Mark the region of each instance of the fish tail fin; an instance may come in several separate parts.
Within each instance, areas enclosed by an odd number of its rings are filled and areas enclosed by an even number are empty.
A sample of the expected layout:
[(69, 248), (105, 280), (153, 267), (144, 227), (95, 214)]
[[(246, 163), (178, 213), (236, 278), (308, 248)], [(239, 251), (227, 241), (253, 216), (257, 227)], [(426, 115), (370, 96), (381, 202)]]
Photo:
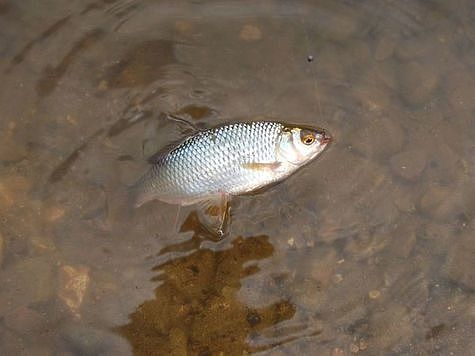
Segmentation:
[(134, 184), (128, 187), (127, 191), (128, 193), (128, 197), (130, 205), (137, 208), (149, 201), (154, 199), (155, 195), (153, 192), (153, 188), (150, 183), (151, 181), (150, 172), (148, 172), (143, 176)]
[(149, 194), (139, 187), (135, 186), (132, 186), (128, 188), (128, 198), (131, 206), (135, 208), (138, 208), (144, 204), (148, 201), (152, 199)]

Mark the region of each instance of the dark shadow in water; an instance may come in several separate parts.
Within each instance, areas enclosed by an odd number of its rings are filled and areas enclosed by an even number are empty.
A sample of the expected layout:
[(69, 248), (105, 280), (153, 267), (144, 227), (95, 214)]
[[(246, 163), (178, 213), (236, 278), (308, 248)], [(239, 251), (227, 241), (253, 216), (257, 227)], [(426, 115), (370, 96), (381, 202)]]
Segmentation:
[(44, 97), (48, 95), (56, 88), (57, 84), (77, 56), (93, 45), (105, 34), (101, 29), (94, 29), (86, 34), (77, 42), (73, 46), (57, 66), (53, 67), (46, 67), (41, 78), (39, 80), (36, 87), (39, 96)]
[(64, 160), (54, 169), (49, 178), (49, 183), (55, 183), (61, 180), (70, 170), (73, 165), (80, 156), (80, 154), (84, 151), (91, 141), (95, 139), (103, 133), (102, 129), (97, 130), (92, 136), (87, 139), (78, 147)]
[(101, 10), (114, 3), (118, 1), (116, 0), (98, 0), (100, 1), (96, 1), (89, 4), (82, 10), (81, 15), (84, 15), (94, 10)]
[(106, 12), (106, 13), (110, 13), (119, 18), (123, 17), (138, 7), (136, 0), (99, 0), (89, 4), (82, 10), (80, 14), (84, 15), (92, 11), (98, 10), (102, 10)]
[(16, 56), (12, 59), (11, 64), (13, 66), (21, 63), (26, 57), (32, 48), (38, 43), (43, 41), (53, 35), (57, 32), (68, 23), (71, 17), (70, 15), (69, 15), (59, 20), (54, 23), (43, 32), (37, 37), (26, 44)]
[(200, 248), (201, 241), (213, 239), (197, 218), (196, 211), (188, 216), (180, 231), (194, 231), (193, 236), (190, 240), (167, 247), (160, 251), (158, 258), (169, 257), (166, 261), (153, 268), (158, 274), (153, 280), (161, 283), (155, 291), (155, 299), (143, 302), (130, 317), (130, 322), (115, 330), (129, 341), (136, 355), (166, 355), (187, 354), (212, 355), (221, 353), (228, 354), (241, 354), (245, 351), (258, 351), (246, 342), (265, 329), (292, 318), (297, 310), (289, 301), (282, 300), (260, 309), (249, 308), (236, 297), (241, 285), (241, 279), (258, 272), (259, 268), (255, 262), (270, 257), (275, 251), (267, 236), (235, 237), (228, 249), (215, 251), (208, 248)]
[(161, 39), (144, 42), (135, 46), (129, 50), (119, 62), (109, 67), (106, 72), (105, 77), (102, 79), (108, 88), (125, 88), (149, 85), (162, 77), (166, 72), (164, 67), (178, 62), (175, 55), (174, 48), (174, 42)]

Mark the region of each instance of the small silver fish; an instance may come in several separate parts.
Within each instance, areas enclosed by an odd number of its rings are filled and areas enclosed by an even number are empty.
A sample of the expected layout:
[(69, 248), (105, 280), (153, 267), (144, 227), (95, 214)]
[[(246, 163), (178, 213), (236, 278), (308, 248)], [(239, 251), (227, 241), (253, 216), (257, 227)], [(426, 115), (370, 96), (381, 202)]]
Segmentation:
[(226, 204), (231, 196), (253, 192), (284, 179), (315, 158), (322, 152), (332, 139), (324, 129), (288, 124), (271, 121), (257, 121), (226, 124), (198, 132), (182, 141), (164, 149), (154, 156), (152, 166), (135, 186), (136, 207), (154, 199), (183, 206), (205, 201), (219, 202)]

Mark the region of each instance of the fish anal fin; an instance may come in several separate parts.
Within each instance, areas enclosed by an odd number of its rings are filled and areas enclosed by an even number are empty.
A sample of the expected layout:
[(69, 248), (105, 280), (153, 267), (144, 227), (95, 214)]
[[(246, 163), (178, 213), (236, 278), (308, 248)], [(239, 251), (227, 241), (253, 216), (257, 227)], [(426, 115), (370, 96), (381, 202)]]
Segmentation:
[(246, 169), (259, 171), (263, 171), (274, 170), (278, 168), (282, 164), (278, 162), (265, 163), (255, 162), (249, 162), (251, 163), (246, 163), (242, 164), (242, 167)]

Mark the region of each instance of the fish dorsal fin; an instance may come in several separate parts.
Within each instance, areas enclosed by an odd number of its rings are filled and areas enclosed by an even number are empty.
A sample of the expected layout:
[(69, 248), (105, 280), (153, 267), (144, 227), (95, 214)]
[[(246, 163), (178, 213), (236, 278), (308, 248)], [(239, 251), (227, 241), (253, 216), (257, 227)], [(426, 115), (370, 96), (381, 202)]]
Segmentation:
[(250, 163), (246, 163), (242, 164), (242, 167), (246, 169), (257, 171), (263, 171), (274, 170), (278, 168), (282, 164), (279, 162), (262, 163), (258, 162), (252, 162)]
[(176, 124), (178, 128), (182, 131), (182, 134), (188, 135), (192, 135), (203, 130), (195, 124), (185, 119), (173, 114), (168, 113), (167, 115), (166, 113), (166, 118)]

